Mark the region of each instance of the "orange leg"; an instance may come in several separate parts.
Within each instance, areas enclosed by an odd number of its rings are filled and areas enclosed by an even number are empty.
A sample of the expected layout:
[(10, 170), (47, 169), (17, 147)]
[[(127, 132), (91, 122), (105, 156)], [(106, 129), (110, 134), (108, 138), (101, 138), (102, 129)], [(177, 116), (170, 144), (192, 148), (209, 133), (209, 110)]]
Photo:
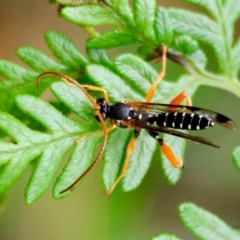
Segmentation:
[(158, 76), (154, 83), (153, 83), (148, 91), (146, 98), (146, 102), (150, 102), (152, 99), (156, 90), (157, 84), (162, 80), (165, 75), (166, 69), (166, 61), (167, 47), (168, 46), (164, 45), (162, 47), (162, 67), (161, 71)]
[(184, 92), (182, 92), (175, 97), (170, 103), (171, 104), (176, 105), (180, 105), (186, 98), (186, 103), (188, 106), (192, 106), (192, 102), (190, 97), (187, 93), (183, 91)]
[(181, 159), (177, 157), (168, 145), (164, 143), (163, 139), (160, 137), (158, 132), (154, 131), (148, 131), (149, 135), (154, 138), (158, 141), (162, 152), (164, 155), (174, 167), (178, 168), (182, 168), (183, 164)]
[(108, 191), (104, 192), (104, 195), (108, 197), (109, 196), (110, 196), (112, 192), (120, 181), (124, 176), (128, 168), (130, 157), (134, 147), (135, 142), (137, 138), (137, 135), (134, 135), (136, 136), (132, 138), (128, 144), (126, 152), (126, 156), (121, 170), (120, 174), (109, 189)]
[[(155, 132), (149, 131), (149, 134), (157, 140), (158, 140), (162, 152), (172, 165), (177, 168), (181, 168), (183, 165), (183, 163), (181, 159), (177, 157), (168, 145), (164, 143), (163, 139), (159, 136), (158, 132)], [(167, 47), (163, 44), (162, 51), (162, 68), (157, 78), (150, 88), (147, 94), (146, 98), (146, 102), (150, 102), (152, 99), (156, 90), (157, 84), (162, 80), (165, 75), (166, 69), (166, 61)], [(172, 100), (170, 104), (175, 105), (179, 105), (185, 99), (187, 99), (187, 105), (192, 105), (190, 97), (184, 92), (182, 92)], [(168, 109), (171, 110), (171, 108)]]
[(160, 144), (161, 150), (164, 155), (175, 168), (181, 168), (183, 167), (183, 163), (181, 159), (176, 156), (169, 146), (162, 141), (161, 143), (160, 141)]

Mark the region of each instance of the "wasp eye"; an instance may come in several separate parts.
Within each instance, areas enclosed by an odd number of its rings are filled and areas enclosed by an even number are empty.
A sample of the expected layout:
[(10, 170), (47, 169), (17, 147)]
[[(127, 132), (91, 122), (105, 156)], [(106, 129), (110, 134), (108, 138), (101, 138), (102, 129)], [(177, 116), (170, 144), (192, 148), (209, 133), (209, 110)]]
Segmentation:
[[(105, 100), (107, 99), (101, 98), (97, 100), (98, 110), (96, 111), (100, 111), (99, 112), (102, 116), (103, 120), (105, 121), (108, 117), (109, 106), (107, 101)], [(99, 122), (100, 122), (99, 116), (97, 115), (95, 115), (96, 120)]]
[(105, 106), (109, 104), (108, 103), (107, 100), (103, 98), (99, 98), (96, 103), (101, 106)]

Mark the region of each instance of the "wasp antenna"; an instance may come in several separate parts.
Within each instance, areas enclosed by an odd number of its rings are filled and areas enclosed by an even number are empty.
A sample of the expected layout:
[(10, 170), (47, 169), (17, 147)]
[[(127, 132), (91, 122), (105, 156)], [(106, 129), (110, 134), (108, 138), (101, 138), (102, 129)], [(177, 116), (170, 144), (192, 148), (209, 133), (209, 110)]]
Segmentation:
[[(138, 135), (135, 135), (135, 137), (131, 139), (129, 143), (128, 144), (126, 152), (126, 157), (123, 164), (120, 174), (116, 180), (114, 182), (110, 188), (106, 191), (104, 193), (105, 196), (108, 197), (110, 196), (112, 192), (120, 181), (124, 176), (128, 168), (130, 157), (134, 147), (134, 145)], [(137, 134), (139, 134), (138, 131)]]
[(183, 167), (183, 163), (182, 160), (175, 155), (169, 146), (162, 142), (161, 141), (160, 145), (162, 152), (172, 165), (176, 168), (181, 168)]
[[(102, 145), (96, 157), (89, 167), (87, 168), (83, 174), (68, 187), (59, 193), (61, 194), (71, 189), (88, 173), (95, 165), (101, 157), (105, 149), (107, 141), (108, 133), (106, 125), (104, 120), (101, 114), (98, 110), (98, 106), (95, 101), (87, 91), (84, 86), (78, 83), (77, 81), (70, 77), (64, 74), (56, 72), (50, 71), (46, 71), (48, 72), (44, 72), (37, 77), (37, 83), (36, 81), (37, 88), (38, 88), (40, 80), (45, 76), (50, 75), (58, 77), (63, 81), (69, 85), (77, 87), (81, 90), (92, 104), (93, 106), (96, 110), (96, 114), (99, 120), (103, 130), (104, 139), (103, 140)], [(87, 88), (89, 87), (88, 85)]]
[(75, 80), (72, 78), (64, 74), (56, 72), (50, 71), (49, 71), (41, 73), (37, 78), (37, 80), (36, 84), (37, 88), (38, 88), (40, 80), (45, 76), (50, 75), (58, 77), (60, 77), (60, 79), (69, 85), (78, 87), (86, 96), (95, 108), (97, 108), (97, 105), (94, 100), (84, 87)]
[(51, 75), (61, 77), (62, 73), (61, 75), (60, 73), (51, 71), (46, 71), (48, 72), (44, 72), (39, 75), (38, 75), (36, 83), (36, 88), (38, 89), (40, 81), (42, 78), (48, 75)]
[(102, 125), (104, 138), (102, 144), (102, 145), (98, 153), (98, 154), (94, 160), (88, 168), (68, 187), (60, 192), (60, 194), (61, 194), (67, 191), (72, 189), (88, 172), (92, 169), (99, 160), (101, 157), (105, 149), (107, 141), (108, 134), (107, 133), (107, 129), (104, 121), (100, 112), (98, 112), (96, 113), (99, 118), (101, 125)]

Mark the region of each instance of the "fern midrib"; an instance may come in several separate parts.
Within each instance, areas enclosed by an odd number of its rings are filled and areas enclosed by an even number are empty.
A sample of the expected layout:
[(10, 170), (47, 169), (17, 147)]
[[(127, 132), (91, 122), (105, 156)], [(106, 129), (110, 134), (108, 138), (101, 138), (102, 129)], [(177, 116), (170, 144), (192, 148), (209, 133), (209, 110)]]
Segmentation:
[(226, 24), (225, 23), (222, 8), (223, 10), (223, 7), (221, 1), (216, 1), (218, 12), (218, 19), (217, 19), (220, 26), (221, 32), (222, 34), (223, 46), (225, 46), (225, 50), (224, 48), (226, 59), (225, 57), (224, 66), (224, 72), (225, 76), (231, 79), (231, 44), (233, 43), (228, 43), (227, 34)]
[[(46, 142), (35, 143), (32, 141), (30, 141), (34, 143), (31, 145), (26, 146), (17, 148), (18, 149), (13, 149), (6, 151), (1, 151), (0, 153), (3, 154), (10, 154), (17, 153), (23, 151), (28, 151), (32, 149), (32, 148), (44, 149), (42, 150), (49, 148), (47, 147), (58, 142), (62, 140), (72, 138), (72, 140), (76, 140), (80, 138), (81, 138), (81, 136), (87, 133), (89, 129), (85, 129), (84, 131), (78, 132), (73, 132), (57, 137), (54, 138)], [(18, 146), (18, 144), (15, 145)]]

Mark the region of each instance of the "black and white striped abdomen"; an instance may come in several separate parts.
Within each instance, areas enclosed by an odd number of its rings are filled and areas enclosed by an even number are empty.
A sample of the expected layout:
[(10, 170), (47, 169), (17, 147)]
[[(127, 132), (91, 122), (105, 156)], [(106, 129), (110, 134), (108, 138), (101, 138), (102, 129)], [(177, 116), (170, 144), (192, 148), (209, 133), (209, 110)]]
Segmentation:
[(155, 124), (162, 127), (166, 127), (170, 128), (188, 130), (198, 130), (205, 129), (214, 125), (214, 122), (207, 118), (202, 115), (191, 113), (174, 112), (171, 112), (167, 113), (163, 113), (149, 118), (149, 123), (151, 124)]

